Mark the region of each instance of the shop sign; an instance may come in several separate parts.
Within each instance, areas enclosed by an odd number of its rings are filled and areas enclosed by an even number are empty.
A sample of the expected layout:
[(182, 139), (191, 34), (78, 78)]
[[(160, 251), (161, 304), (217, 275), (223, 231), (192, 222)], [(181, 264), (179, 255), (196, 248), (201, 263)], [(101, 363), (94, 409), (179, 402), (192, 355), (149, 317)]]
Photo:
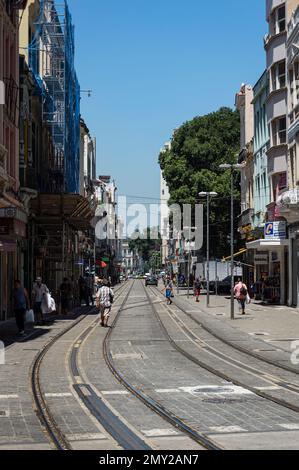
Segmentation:
[(265, 229), (264, 233), (266, 241), (267, 240), (282, 240), (286, 239), (286, 222), (283, 222), (279, 221), (277, 222), (270, 222), (265, 224)]

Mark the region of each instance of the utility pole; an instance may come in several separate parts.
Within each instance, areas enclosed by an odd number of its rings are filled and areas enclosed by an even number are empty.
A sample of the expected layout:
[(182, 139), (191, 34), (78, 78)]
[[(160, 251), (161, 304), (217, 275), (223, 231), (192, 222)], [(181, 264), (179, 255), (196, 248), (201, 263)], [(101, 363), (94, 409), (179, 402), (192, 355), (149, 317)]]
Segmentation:
[(234, 278), (234, 181), (233, 168), (231, 168), (231, 320), (235, 320), (234, 303), (234, 285), (235, 287)]
[(234, 289), (235, 285), (234, 280), (234, 171), (241, 170), (245, 167), (240, 164), (224, 164), (219, 167), (225, 170), (231, 169), (231, 320), (235, 320), (234, 301)]
[(210, 199), (219, 195), (215, 192), (202, 192), (198, 194), (201, 197), (206, 197), (207, 199), (207, 291), (206, 304), (208, 308), (210, 305), (210, 229), (209, 225), (210, 213)]

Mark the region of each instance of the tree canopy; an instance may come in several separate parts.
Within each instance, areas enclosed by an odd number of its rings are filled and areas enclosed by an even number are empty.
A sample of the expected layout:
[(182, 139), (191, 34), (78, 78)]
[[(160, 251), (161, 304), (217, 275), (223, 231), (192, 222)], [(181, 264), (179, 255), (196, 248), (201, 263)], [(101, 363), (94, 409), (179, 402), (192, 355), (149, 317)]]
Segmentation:
[[(158, 228), (148, 228), (141, 233), (137, 228), (132, 238), (129, 242), (130, 251), (137, 250), (139, 255), (143, 260), (145, 262), (150, 262), (153, 254), (160, 251), (161, 245), (161, 238), (158, 232)], [(152, 239), (150, 235), (154, 234), (156, 239)]]
[[(174, 132), (170, 150), (163, 151), (160, 155), (159, 162), (170, 191), (170, 204), (177, 203), (187, 203), (194, 204), (199, 201), (198, 195), (199, 191), (216, 191), (219, 197), (211, 202), (211, 215), (210, 219), (211, 229), (211, 254), (215, 256), (222, 256), (229, 252), (227, 236), (230, 232), (230, 170), (224, 171), (218, 167), (224, 163), (236, 163), (240, 145), (240, 120), (239, 113), (223, 106), (216, 112), (203, 116), (197, 117), (187, 122)], [(235, 195), (237, 215), (239, 214), (238, 208), (240, 197), (239, 174), (235, 176)]]

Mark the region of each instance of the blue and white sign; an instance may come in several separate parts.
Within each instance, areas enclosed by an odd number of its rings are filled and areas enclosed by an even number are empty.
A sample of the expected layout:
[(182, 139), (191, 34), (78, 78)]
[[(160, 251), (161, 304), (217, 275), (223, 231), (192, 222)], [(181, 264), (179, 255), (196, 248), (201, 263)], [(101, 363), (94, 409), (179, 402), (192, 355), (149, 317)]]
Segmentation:
[(265, 228), (264, 233), (266, 241), (267, 240), (285, 240), (286, 238), (286, 222), (283, 222), (279, 221), (277, 222), (270, 222), (265, 224)]

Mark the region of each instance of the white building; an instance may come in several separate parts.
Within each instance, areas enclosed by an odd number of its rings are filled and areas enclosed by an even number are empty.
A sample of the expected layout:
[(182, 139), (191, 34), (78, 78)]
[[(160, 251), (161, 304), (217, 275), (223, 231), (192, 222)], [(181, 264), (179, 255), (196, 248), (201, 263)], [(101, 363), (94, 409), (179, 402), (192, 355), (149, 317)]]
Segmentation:
[(123, 241), (122, 246), (122, 265), (123, 271), (126, 275), (135, 274), (139, 269), (139, 258), (137, 252), (131, 250), (128, 241)]
[[(169, 254), (169, 209), (168, 205), (170, 197), (169, 189), (166, 181), (163, 175), (163, 173), (161, 170), (160, 177), (160, 231), (162, 239), (162, 246), (161, 250), (162, 260), (162, 265), (166, 265)], [(171, 146), (171, 142), (167, 142), (161, 150), (161, 153), (170, 150)]]

